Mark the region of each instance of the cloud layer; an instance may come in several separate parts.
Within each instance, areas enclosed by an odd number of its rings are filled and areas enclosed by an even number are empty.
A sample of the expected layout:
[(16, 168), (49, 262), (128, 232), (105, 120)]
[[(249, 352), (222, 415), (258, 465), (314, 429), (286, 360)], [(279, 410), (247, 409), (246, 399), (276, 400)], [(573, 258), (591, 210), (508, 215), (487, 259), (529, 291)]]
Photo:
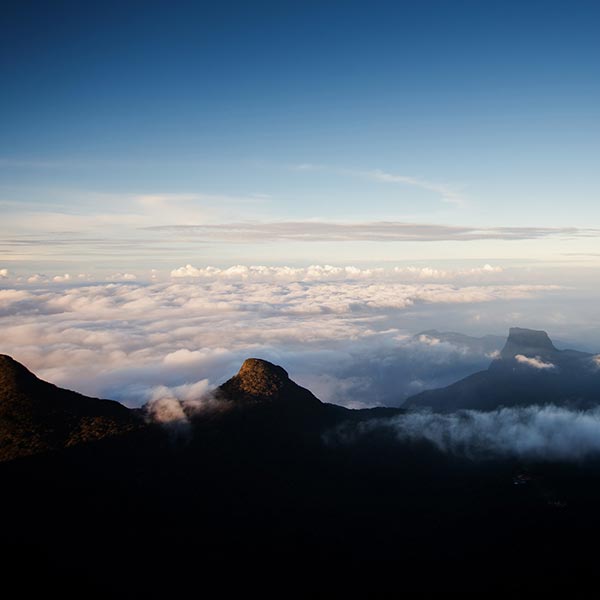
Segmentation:
[(486, 264), (481, 267), (453, 270), (445, 270), (429, 267), (395, 267), (390, 269), (382, 268), (358, 268), (354, 266), (311, 265), (306, 267), (251, 265), (252, 266), (238, 265), (223, 269), (211, 266), (198, 268), (188, 264), (171, 271), (171, 278), (196, 278), (211, 279), (244, 280), (252, 279), (257, 280), (293, 281), (340, 280), (388, 279), (403, 280), (452, 280), (458, 278), (463, 279), (502, 273), (504, 270), (501, 266)]
[(353, 443), (363, 435), (378, 430), (391, 431), (399, 441), (428, 441), (441, 451), (477, 459), (509, 456), (537, 460), (554, 460), (575, 461), (600, 456), (600, 408), (584, 411), (579, 411), (551, 406), (532, 406), (523, 408), (505, 408), (490, 412), (466, 411), (445, 415), (420, 412), (410, 413), (391, 419), (368, 422), (357, 428), (341, 429), (330, 434), (329, 441), (340, 443)]
[(286, 267), (183, 268), (184, 277), (169, 282), (146, 284), (125, 280), (93, 285), (77, 278), (56, 282), (36, 278), (18, 287), (0, 289), (0, 352), (11, 354), (48, 381), (91, 395), (117, 399), (134, 406), (160, 397), (187, 400), (184, 390), (209, 390), (234, 374), (247, 356), (258, 356), (284, 366), (294, 379), (324, 400), (355, 407), (402, 403), (404, 398), (423, 389), (444, 385), (488, 365), (491, 353), (439, 340), (431, 335), (413, 340), (413, 332), (442, 323), (460, 329), (462, 324), (479, 324), (482, 316), (502, 311), (501, 331), (514, 323), (504, 315), (506, 303), (534, 303), (560, 290), (557, 286), (487, 283), (479, 279), (497, 275), (492, 267), (482, 267), (475, 276), (470, 270), (451, 283), (432, 270), (426, 274), (434, 281), (423, 280), (422, 270), (379, 271), (324, 266), (298, 269)]

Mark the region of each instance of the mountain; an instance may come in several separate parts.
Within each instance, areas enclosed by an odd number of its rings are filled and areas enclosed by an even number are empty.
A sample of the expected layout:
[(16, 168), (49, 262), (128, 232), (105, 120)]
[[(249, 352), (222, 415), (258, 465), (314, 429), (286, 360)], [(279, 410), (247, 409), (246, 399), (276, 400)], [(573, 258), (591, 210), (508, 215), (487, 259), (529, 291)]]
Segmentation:
[[(393, 589), (410, 597), (434, 597), (452, 592), (517, 598), (560, 590), (569, 598), (593, 583), (596, 555), (590, 547), (600, 531), (600, 462), (591, 460), (574, 468), (544, 460), (538, 464), (510, 457), (482, 461), (441, 451), (426, 442), (402, 440), (388, 428), (364, 421), (403, 412), (395, 409), (350, 410), (320, 402), (312, 393), (294, 383), (283, 368), (259, 359), (251, 359), (214, 393), (218, 409), (190, 414), (185, 436), (162, 435), (163, 428), (139, 427), (136, 414), (115, 403), (87, 398), (41, 381), (12, 359), (2, 356), (0, 367), (0, 424), (16, 444), (33, 439), (64, 449), (0, 463), (0, 514), (4, 515), (0, 553), (4, 587), (16, 585), (22, 596), (59, 593), (61, 598), (180, 598), (218, 586), (222, 593), (244, 591), (267, 597), (314, 594), (315, 588), (335, 596), (383, 595)], [(535, 360), (590, 361), (590, 355), (553, 350), (545, 340), (525, 340), (515, 331), (513, 356), (502, 359), (519, 369), (526, 366), (515, 358), (529, 347)], [(104, 436), (98, 444), (69, 443), (85, 418), (111, 423), (122, 435)], [(326, 437), (332, 428), (341, 435)]]
[(208, 427), (214, 427), (216, 423), (227, 430), (237, 427), (235, 436), (243, 435), (243, 431), (249, 431), (254, 436), (258, 430), (264, 430), (270, 436), (283, 436), (287, 441), (300, 438), (305, 442), (320, 444), (322, 434), (327, 430), (344, 422), (357, 422), (375, 418), (392, 416), (402, 413), (403, 409), (379, 407), (368, 409), (351, 409), (323, 402), (310, 391), (294, 382), (283, 368), (263, 359), (247, 358), (237, 374), (218, 387), (213, 394), (216, 404), (212, 413), (188, 414), (193, 428), (204, 430)]
[(142, 424), (141, 419), (132, 411), (114, 401), (91, 398), (63, 389), (39, 379), (24, 366), (7, 355), (0, 355), (0, 461), (4, 461), (119, 435), (136, 429)]
[[(92, 398), (59, 387), (39, 379), (23, 365), (6, 355), (0, 355), (0, 462), (124, 435), (140, 429), (151, 419), (151, 411), (130, 410), (115, 401)], [(249, 358), (242, 365), (238, 373), (215, 390), (213, 410), (205, 412), (187, 411), (192, 435), (200, 438), (207, 429), (235, 436), (267, 431), (272, 435), (284, 436), (291, 440), (296, 437), (309, 438), (317, 444), (323, 431), (343, 421), (354, 421), (398, 414), (400, 410), (383, 408), (362, 410), (352, 410), (322, 402), (308, 390), (296, 384), (282, 367), (258, 358)], [(155, 431), (146, 435), (152, 445), (162, 438)]]
[(593, 354), (568, 349), (562, 350), (557, 349), (545, 331), (540, 331), (515, 327), (510, 329), (508, 338), (498, 357), (492, 361), (487, 370), (475, 373), (446, 387), (422, 392), (408, 399), (403, 406), (407, 408), (429, 408), (439, 412), (449, 412), (462, 409), (492, 410), (501, 406), (517, 406), (553, 404), (580, 407), (594, 406), (600, 403), (600, 371)]
[(505, 342), (505, 338), (495, 335), (490, 334), (479, 337), (475, 337), (456, 332), (442, 332), (436, 329), (432, 329), (423, 331), (413, 336), (414, 341), (429, 343), (447, 343), (457, 347), (465, 349), (469, 352), (484, 355), (488, 355), (500, 350)]
[(220, 400), (233, 403), (239, 406), (246, 406), (260, 404), (295, 406), (304, 409), (318, 409), (324, 404), (308, 390), (300, 386), (291, 380), (288, 374), (282, 367), (258, 358), (250, 358), (245, 360), (237, 374), (219, 387), (216, 396)]

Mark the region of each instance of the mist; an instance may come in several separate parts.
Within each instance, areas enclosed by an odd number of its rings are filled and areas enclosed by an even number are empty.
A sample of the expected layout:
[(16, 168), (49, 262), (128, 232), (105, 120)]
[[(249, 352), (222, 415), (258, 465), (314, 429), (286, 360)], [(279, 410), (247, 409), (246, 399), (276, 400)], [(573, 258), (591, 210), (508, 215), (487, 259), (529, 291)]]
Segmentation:
[(467, 410), (449, 414), (436, 414), (428, 412), (412, 412), (389, 419), (378, 419), (355, 425), (345, 425), (327, 435), (326, 439), (329, 443), (344, 444), (356, 443), (366, 435), (378, 432), (391, 433), (398, 442), (428, 442), (442, 452), (477, 460), (511, 457), (539, 461), (580, 461), (600, 456), (600, 407), (587, 410), (577, 410), (549, 405), (514, 408), (503, 408), (488, 412)]

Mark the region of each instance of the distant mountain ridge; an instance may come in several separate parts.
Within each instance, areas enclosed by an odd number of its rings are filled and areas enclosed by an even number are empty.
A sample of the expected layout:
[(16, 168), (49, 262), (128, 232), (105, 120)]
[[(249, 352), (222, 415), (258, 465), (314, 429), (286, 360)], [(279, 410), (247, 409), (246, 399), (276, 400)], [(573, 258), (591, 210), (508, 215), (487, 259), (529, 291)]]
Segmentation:
[(513, 327), (499, 356), (494, 359), (487, 370), (475, 373), (446, 387), (422, 392), (408, 399), (403, 406), (407, 408), (428, 408), (441, 412), (450, 412), (462, 409), (492, 410), (501, 406), (517, 406), (553, 404), (586, 407), (600, 404), (600, 371), (595, 363), (593, 354), (569, 349), (563, 350), (557, 349), (545, 331)]

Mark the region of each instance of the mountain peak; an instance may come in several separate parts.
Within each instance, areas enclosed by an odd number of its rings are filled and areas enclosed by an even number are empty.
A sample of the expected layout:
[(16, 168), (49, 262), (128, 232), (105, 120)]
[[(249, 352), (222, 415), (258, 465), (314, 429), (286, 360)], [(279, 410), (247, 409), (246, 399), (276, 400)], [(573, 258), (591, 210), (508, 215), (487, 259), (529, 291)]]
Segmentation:
[(218, 394), (223, 399), (246, 404), (259, 404), (280, 403), (286, 405), (296, 404), (304, 406), (321, 405), (321, 403), (310, 391), (303, 388), (290, 379), (285, 369), (266, 360), (255, 358), (246, 359), (237, 374), (220, 386)]
[(541, 330), (535, 330), (516, 327), (512, 327), (509, 331), (509, 335), (505, 345), (501, 353), (502, 359), (510, 359), (519, 354), (537, 354), (541, 355), (549, 353), (555, 353), (557, 350), (546, 332)]
[(280, 366), (274, 364), (262, 359), (254, 358), (248, 358), (243, 363), (237, 375), (240, 385), (240, 389), (252, 395), (269, 397), (278, 395), (290, 380), (287, 372)]
[(287, 372), (281, 367), (262, 359), (254, 358), (248, 358), (243, 363), (238, 373), (220, 387), (228, 396), (241, 397), (245, 400), (264, 401), (276, 400), (281, 396), (282, 392), (292, 384)]

